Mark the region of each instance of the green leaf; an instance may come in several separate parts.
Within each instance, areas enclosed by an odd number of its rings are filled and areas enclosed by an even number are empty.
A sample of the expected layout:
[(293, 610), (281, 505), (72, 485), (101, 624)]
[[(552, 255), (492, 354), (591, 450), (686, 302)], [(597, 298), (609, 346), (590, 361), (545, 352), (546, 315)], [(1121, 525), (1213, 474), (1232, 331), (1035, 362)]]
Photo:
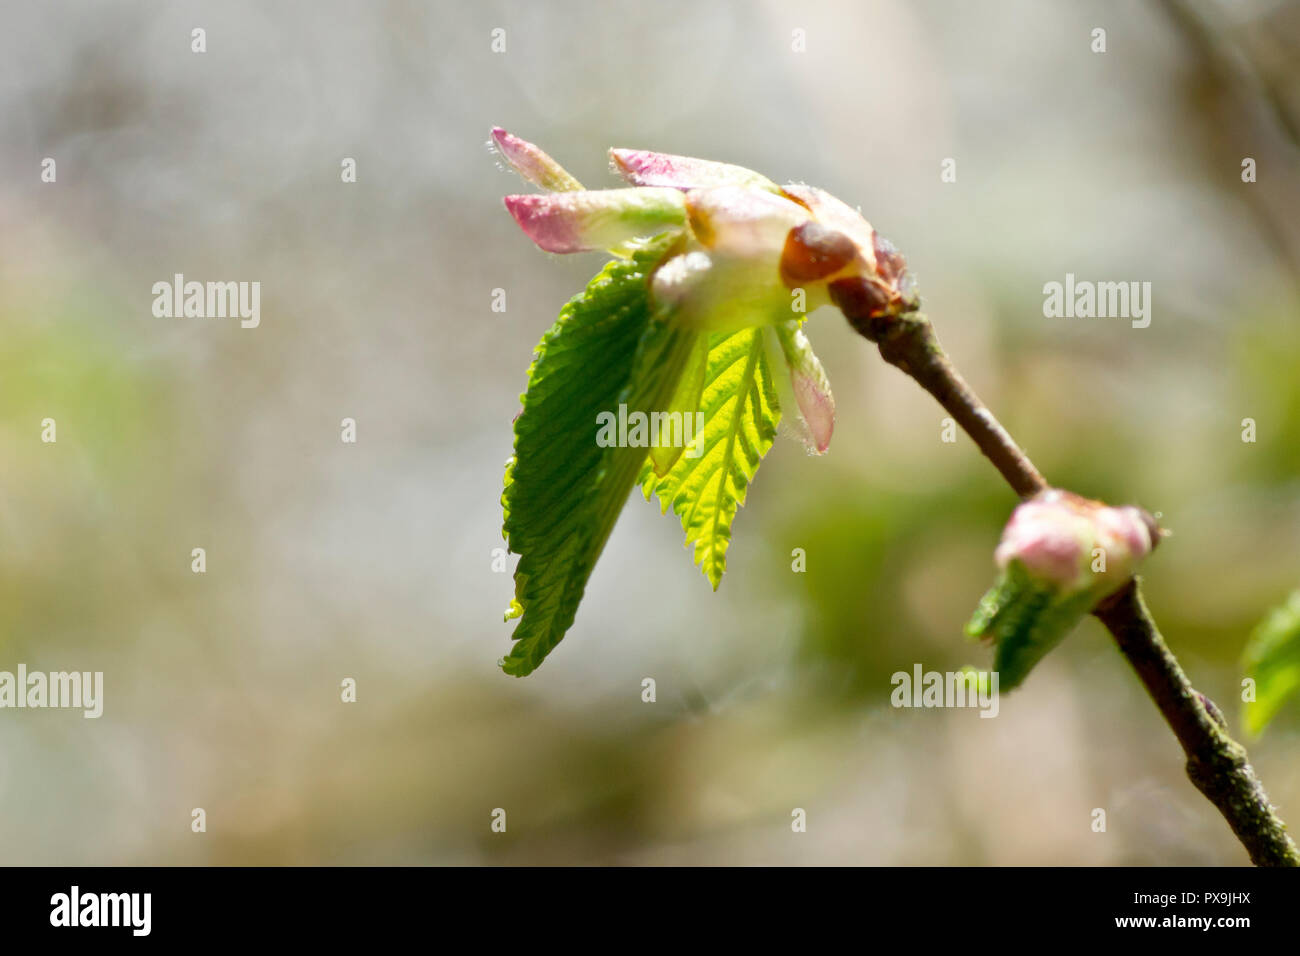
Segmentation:
[(703, 441), (684, 452), (666, 474), (659, 476), (649, 462), (643, 469), (639, 479), (647, 501), (657, 495), (664, 513), (670, 506), (680, 518), (688, 546), (694, 544), (694, 558), (716, 591), (724, 572), (733, 519), (745, 500), (747, 487), (773, 441), (781, 414), (765, 351), (761, 328), (750, 328), (735, 333), (711, 333), (700, 406), (704, 419)]
[(1260, 734), (1284, 704), (1300, 691), (1300, 591), (1293, 592), (1285, 604), (1273, 610), (1253, 631), (1246, 648), (1243, 661), (1247, 675), (1255, 681), (1256, 700), (1244, 708), (1243, 720), (1248, 732), (1253, 735)]
[(992, 639), (996, 644), (994, 670), (998, 672), (1000, 688), (1009, 691), (1021, 683), (1036, 664), (1064, 638), (1095, 604), (1099, 596), (1093, 589), (1063, 595), (1055, 588), (1035, 580), (1030, 576), (1021, 562), (1012, 560), (995, 585), (982, 599), (966, 630), (970, 636)]
[(667, 404), (665, 410), (669, 415), (680, 416), (680, 431), (675, 434), (669, 426), (659, 429), (658, 440), (652, 444), (650, 450), (651, 463), (657, 475), (664, 475), (670, 470), (686, 448), (688, 433), (694, 441), (696, 414), (700, 407), (705, 382), (709, 349), (707, 335), (700, 333), (694, 336), (694, 341), (676, 392)]
[(573, 622), (592, 570), (648, 455), (645, 447), (601, 447), (597, 442), (597, 416), (626, 404), (628, 413), (661, 409), (674, 394), (698, 334), (678, 328), (653, 312), (647, 276), (665, 252), (669, 239), (641, 248), (631, 259), (610, 262), (581, 295), (568, 302), (539, 345), (515, 427), (515, 455), (507, 466), (503, 497), (504, 532), (510, 550), (521, 555), (515, 574), (515, 597), (505, 618), (520, 618), (513, 635), (514, 646), (501, 665), (507, 673), (520, 677), (532, 672), (559, 642)]

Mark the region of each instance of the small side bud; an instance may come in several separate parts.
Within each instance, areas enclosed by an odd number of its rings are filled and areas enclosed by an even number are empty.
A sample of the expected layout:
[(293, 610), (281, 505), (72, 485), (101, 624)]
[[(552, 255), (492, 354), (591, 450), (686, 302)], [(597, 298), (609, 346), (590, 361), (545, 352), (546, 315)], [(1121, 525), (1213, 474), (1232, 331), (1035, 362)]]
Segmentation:
[[(1096, 588), (1102, 578), (1118, 584), (1130, 578), (1138, 562), (1152, 551), (1154, 519), (1136, 507), (1110, 507), (1058, 489), (1051, 489), (1020, 505), (1012, 515), (995, 555), (998, 566), (1004, 570), (1013, 560), (1022, 563), (1033, 578), (1068, 593)], [(1090, 570), (1090, 556), (1099, 547), (1107, 556), (1106, 571), (1099, 573)]]
[(777, 336), (790, 373), (793, 391), (808, 433), (808, 445), (818, 454), (824, 454), (829, 446), (834, 428), (835, 405), (827, 374), (796, 319), (776, 325)]
[[(968, 634), (993, 640), (997, 644), (995, 667), (1008, 691), (1020, 683), (1038, 661), (1060, 642), (1068, 632), (1102, 600), (1125, 584), (1159, 538), (1159, 529), (1151, 515), (1136, 507), (1112, 507), (1052, 488), (1019, 505), (1007, 525), (994, 557), (1002, 575), (985, 597), (967, 627)], [(1097, 552), (1105, 556), (1105, 561), (1094, 560)]]

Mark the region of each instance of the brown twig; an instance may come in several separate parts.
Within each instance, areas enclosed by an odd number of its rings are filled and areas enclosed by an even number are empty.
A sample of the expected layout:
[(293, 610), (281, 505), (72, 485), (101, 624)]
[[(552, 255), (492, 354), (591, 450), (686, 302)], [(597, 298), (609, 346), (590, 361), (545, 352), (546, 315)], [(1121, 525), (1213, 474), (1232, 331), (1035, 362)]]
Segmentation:
[[(1187, 755), (1186, 769), (1191, 782), (1218, 808), (1257, 866), (1300, 866), (1300, 854), (1248, 761), (1245, 749), (1229, 736), (1216, 707), (1194, 689), (1161, 636), (1141, 596), (1137, 579), (1132, 580), (1093, 611), (1112, 634), (1118, 647), (1138, 675)], [(955, 369), (943, 350), (928, 319), (919, 312), (854, 316), (850, 307), (844, 311), (854, 329), (878, 346), (883, 358), (913, 378), (940, 402), (1021, 497), (1028, 497), (1049, 487), (1041, 474)]]
[(1160, 634), (1141, 595), (1136, 578), (1097, 607), (1093, 612), (1106, 626), (1164, 716), (1187, 755), (1186, 772), (1196, 787), (1218, 808), (1258, 866), (1300, 866), (1300, 856), (1248, 760), (1247, 750), (1229, 736), (1217, 708), (1207, 698), (1196, 692)]

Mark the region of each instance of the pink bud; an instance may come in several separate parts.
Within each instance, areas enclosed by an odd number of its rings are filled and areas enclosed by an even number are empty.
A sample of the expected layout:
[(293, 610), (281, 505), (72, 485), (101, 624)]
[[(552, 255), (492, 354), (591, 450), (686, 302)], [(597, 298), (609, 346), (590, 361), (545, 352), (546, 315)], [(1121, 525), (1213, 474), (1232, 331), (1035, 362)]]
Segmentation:
[(831, 441), (835, 418), (835, 405), (828, 378), (823, 367), (812, 349), (808, 339), (794, 319), (776, 325), (778, 340), (791, 375), (791, 381), (796, 400), (809, 433), (812, 446), (818, 454), (825, 453)]
[(576, 191), (583, 189), (580, 183), (546, 153), (535, 145), (512, 135), (500, 127), (494, 127), (491, 134), (493, 142), (504, 159), (527, 181), (544, 189), (561, 192)]
[(740, 166), (664, 153), (616, 148), (610, 150), (610, 157), (616, 171), (628, 182), (640, 186), (662, 186), (683, 189), (735, 186), (755, 188), (779, 193), (778, 187), (761, 174)]
[[(1004, 570), (1011, 561), (1019, 561), (1031, 576), (1068, 592), (1080, 592), (1105, 581), (1118, 584), (1129, 577), (1154, 545), (1151, 528), (1155, 525), (1141, 510), (1133, 507), (1116, 508), (1057, 489), (1050, 489), (1019, 505), (1007, 525), (995, 555), (998, 566)], [(1098, 548), (1105, 561), (1104, 570), (1094, 570)]]
[(504, 202), (508, 210), (525, 233), (543, 250), (559, 253), (569, 253), (609, 248), (639, 237), (646, 237), (685, 227), (686, 211), (681, 192), (671, 189), (632, 188), (623, 189), (506, 196)]
[(805, 374), (792, 373), (792, 382), (800, 410), (810, 430), (813, 442), (813, 446), (818, 454), (823, 454), (828, 450), (833, 431), (835, 411), (833, 399), (829, 391), (823, 390), (817, 380)]

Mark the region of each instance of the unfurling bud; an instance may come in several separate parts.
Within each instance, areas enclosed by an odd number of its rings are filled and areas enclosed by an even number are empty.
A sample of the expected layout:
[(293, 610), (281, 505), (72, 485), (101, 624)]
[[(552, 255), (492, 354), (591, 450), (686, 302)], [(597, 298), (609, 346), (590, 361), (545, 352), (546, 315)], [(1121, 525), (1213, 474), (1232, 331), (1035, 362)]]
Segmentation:
[(729, 164), (644, 150), (611, 149), (611, 165), (631, 185), (631, 189), (587, 191), (545, 152), (497, 127), (491, 137), (502, 155), (525, 179), (559, 195), (507, 197), (506, 206), (526, 233), (546, 251), (566, 253), (605, 248), (622, 254), (633, 242), (672, 232), (683, 236), (657, 271), (655, 297), (674, 307), (682, 320), (704, 331), (729, 331), (749, 326), (776, 324), (789, 318), (791, 291), (802, 290), (806, 312), (833, 302), (853, 321), (884, 318), (917, 308), (917, 302), (901, 258), (857, 211), (819, 188), (803, 185), (779, 186), (755, 171)]
[(966, 630), (970, 635), (994, 640), (997, 646), (995, 667), (1006, 690), (1022, 682), (1030, 669), (1103, 599), (1124, 585), (1157, 542), (1160, 534), (1154, 518), (1137, 507), (1112, 507), (1052, 488), (1019, 505), (1007, 525), (994, 556), (1002, 577), (985, 596)]
[(543, 150), (498, 128), (491, 134), (504, 159), (527, 180), (552, 192), (548, 195), (507, 196), (504, 204), (526, 234), (545, 251), (565, 253), (604, 249), (623, 256), (643, 241), (667, 234), (676, 238), (650, 273), (650, 295), (662, 319), (699, 333), (729, 333), (756, 326), (776, 326), (813, 449), (825, 452), (834, 424), (834, 405), (826, 375), (799, 326), (803, 315), (829, 303), (839, 306), (851, 322), (886, 322), (918, 305), (902, 259), (859, 212), (820, 189), (805, 185), (780, 186), (758, 173), (740, 166), (663, 153), (612, 148), (611, 165), (632, 188), (587, 191)]

